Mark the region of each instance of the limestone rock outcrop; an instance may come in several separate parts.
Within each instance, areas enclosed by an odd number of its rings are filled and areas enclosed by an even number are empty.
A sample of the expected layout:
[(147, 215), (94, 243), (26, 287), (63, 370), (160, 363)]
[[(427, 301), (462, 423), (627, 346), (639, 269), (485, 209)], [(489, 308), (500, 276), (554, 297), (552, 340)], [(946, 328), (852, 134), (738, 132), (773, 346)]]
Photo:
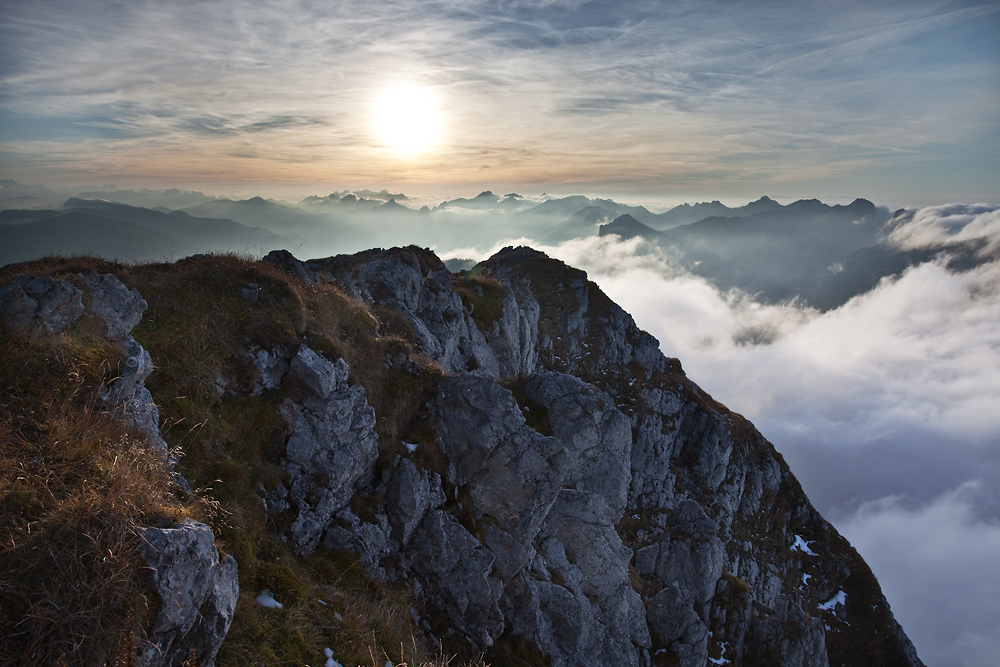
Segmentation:
[[(265, 506), (297, 554), (349, 548), (373, 577), (407, 584), (414, 597), (413, 615), (426, 634), (464, 643), (472, 654), (516, 645), (527, 651), (524, 661), (556, 667), (683, 665), (866, 665), (873, 654), (884, 664), (920, 667), (920, 661), (859, 554), (813, 508), (780, 455), (748, 421), (719, 404), (687, 378), (678, 360), (663, 356), (656, 341), (581, 272), (529, 248), (506, 248), (468, 272), (452, 275), (432, 252), (411, 246), (303, 262), (284, 251), (267, 257), (319, 294), (332, 280), (381, 321), (370, 336), (387, 336), (386, 359), (366, 359), (353, 370), (337, 355), (338, 341), (316, 342), (301, 331), (271, 347), (246, 339), (240, 362), (257, 376), (232, 386), (252, 397), (272, 398), (286, 426), (281, 481), (258, 487)], [(218, 559), (207, 527), (189, 523), (146, 531), (147, 553), (164, 605), (146, 664), (175, 664), (184, 650), (210, 665), (236, 605), (235, 561)], [(126, 350), (125, 370), (103, 395), (106, 406), (158, 442), (157, 413), (143, 382), (151, 369), (149, 355), (128, 335), (146, 303), (105, 276), (84, 275), (67, 282), (25, 279), (0, 291), (2, 325), (61, 331), (89, 311)], [(388, 377), (398, 387), (422, 386), (413, 422), (383, 429), (372, 405), (386, 406)], [(385, 373), (376, 383), (356, 371), (374, 367)], [(183, 568), (182, 551), (201, 564)]]
[(412, 329), (413, 336), (423, 353), (440, 364), (448, 372), (467, 370), (495, 377), (499, 376), (500, 370), (497, 358), (460, 298), (452, 288), (450, 272), (438, 258), (428, 251), (415, 248), (385, 250), (377, 249), (345, 258), (339, 257), (308, 262), (307, 266), (318, 275), (336, 281), (350, 294), (363, 302), (391, 308), (404, 316)]
[(237, 566), (236, 560), (227, 554), (220, 560), (211, 530), (203, 524), (188, 519), (168, 528), (147, 528), (143, 533), (142, 554), (152, 572), (154, 588), (161, 601), (154, 625), (154, 640), (140, 646), (138, 664), (142, 667), (173, 667), (185, 664), (193, 657), (198, 665), (213, 667), (216, 655), (231, 625), (239, 593)]
[[(861, 558), (812, 507), (778, 453), (747, 421), (718, 404), (685, 376), (678, 361), (663, 356), (654, 340), (580, 272), (529, 248), (506, 248), (468, 274), (450, 275), (429, 251), (406, 247), (305, 262), (317, 278), (333, 280), (361, 301), (401, 313), (412, 327), (414, 343), (445, 370), (431, 412), (444, 468), (411, 451), (379, 470), (373, 453), (361, 455), (368, 469), (339, 465), (357, 495), (385, 500), (364, 520), (350, 510), (347, 497), (335, 490), (324, 544), (353, 548), (376, 576), (409, 582), (429, 632), (462, 636), (478, 651), (510, 637), (533, 646), (553, 665), (766, 664), (796, 665), (865, 664), (866, 651), (874, 651), (889, 664), (921, 665)], [(289, 461), (297, 455), (299, 431), (308, 420), (290, 417)], [(824, 603), (841, 592), (847, 602), (835, 611)], [(329, 438), (334, 452), (345, 435)], [(360, 421), (357, 443), (368, 427)]]
[(291, 529), (291, 536), (299, 553), (309, 553), (315, 549), (337, 513), (347, 505), (354, 493), (356, 482), (369, 473), (378, 455), (374, 410), (368, 405), (363, 386), (348, 386), (349, 369), (342, 359), (334, 364), (303, 344), (290, 363), (289, 381), (303, 387), (305, 396), (300, 403), (289, 399), (282, 404), (282, 414), (290, 426), (284, 466), (290, 477), (289, 499), (298, 508), (298, 515)]
[(39, 326), (52, 333), (59, 333), (71, 325), (83, 314), (82, 291), (67, 281), (57, 281), (49, 277), (26, 275), (17, 278), (9, 285), (0, 290), (0, 311), (5, 326), (23, 329)]

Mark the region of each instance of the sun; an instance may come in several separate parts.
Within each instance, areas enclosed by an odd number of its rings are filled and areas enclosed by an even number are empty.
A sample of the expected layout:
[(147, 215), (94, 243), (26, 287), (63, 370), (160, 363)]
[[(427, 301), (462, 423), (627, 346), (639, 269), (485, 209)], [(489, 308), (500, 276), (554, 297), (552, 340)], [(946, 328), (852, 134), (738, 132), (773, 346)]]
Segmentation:
[(443, 118), (436, 97), (430, 89), (421, 85), (408, 84), (394, 86), (384, 89), (376, 98), (373, 110), (373, 124), (374, 134), (381, 143), (401, 154), (412, 156), (429, 151), (438, 143), (441, 135)]

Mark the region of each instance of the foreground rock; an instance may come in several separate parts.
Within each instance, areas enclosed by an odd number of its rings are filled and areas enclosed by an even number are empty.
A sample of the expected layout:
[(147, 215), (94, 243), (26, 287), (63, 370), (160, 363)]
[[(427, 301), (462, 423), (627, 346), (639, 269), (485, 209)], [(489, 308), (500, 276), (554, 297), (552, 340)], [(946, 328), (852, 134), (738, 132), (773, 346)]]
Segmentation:
[(142, 667), (156, 667), (186, 664), (193, 658), (198, 665), (213, 667), (216, 655), (231, 625), (239, 594), (237, 562), (228, 554), (220, 561), (211, 530), (203, 524), (188, 519), (168, 529), (151, 528), (144, 530), (142, 554), (151, 569), (155, 592), (162, 601), (153, 628), (155, 639), (140, 646), (138, 664)]
[[(404, 315), (419, 349), (446, 370), (430, 410), (436, 436), (423, 450), (439, 450), (445, 461), (413, 446), (386, 466), (377, 466), (362, 394), (345, 395), (343, 362), (323, 359), (308, 367), (322, 368), (313, 384), (292, 367), (285, 381), (313, 386), (307, 401), (318, 416), (320, 396), (341, 395), (338, 416), (321, 429), (309, 424), (306, 403), (285, 408), (291, 427), (286, 466), (291, 474), (325, 480), (314, 505), (280, 488), (267, 492), (271, 511), (298, 511), (290, 536), (306, 552), (318, 544), (356, 550), (374, 575), (409, 582), (426, 629), (437, 636), (459, 635), (476, 651), (516, 639), (553, 665), (758, 665), (866, 665), (875, 657), (884, 664), (921, 665), (910, 642), (895, 622), (871, 572), (850, 545), (815, 511), (779, 455), (751, 424), (712, 400), (685, 376), (678, 361), (662, 356), (655, 341), (581, 273), (528, 248), (505, 249), (467, 275), (451, 276), (430, 252), (407, 247), (295, 264), (339, 285), (359, 299)], [(333, 466), (320, 462), (321, 437), (308, 446), (310, 465), (301, 464), (301, 433), (325, 434), (330, 461), (350, 450), (350, 459)], [(352, 511), (347, 493), (382, 504), (361, 518)]]
[[(895, 620), (870, 570), (853, 549), (813, 508), (779, 454), (746, 420), (714, 401), (686, 377), (678, 360), (663, 357), (656, 342), (579, 271), (528, 248), (507, 248), (461, 276), (450, 274), (432, 253), (412, 246), (304, 262), (282, 252), (269, 257), (309, 291), (333, 280), (384, 322), (371, 336), (389, 336), (384, 359), (364, 359), (353, 369), (333, 352), (340, 344), (299, 333), (269, 349), (249, 340), (239, 352), (257, 377), (219, 385), (277, 405), (286, 426), (284, 448), (275, 457), (285, 476), (259, 488), (264, 504), (298, 555), (351, 549), (372, 576), (408, 585), (415, 601), (411, 614), (426, 635), (469, 651), (555, 667), (617, 665), (921, 665), (911, 644)], [(207, 527), (186, 522), (145, 531), (145, 554), (161, 601), (153, 640), (140, 648), (146, 665), (177, 664), (194, 653), (200, 664), (211, 664), (231, 620), (237, 593), (235, 561), (219, 558)], [(62, 332), (82, 318), (122, 344), (126, 368), (101, 396), (107, 408), (160, 445), (155, 408), (144, 385), (152, 360), (128, 334), (146, 303), (106, 276), (80, 275), (68, 281), (24, 280), (0, 291), (2, 326)], [(380, 430), (373, 405), (386, 405), (386, 386), (408, 387), (415, 376), (423, 382), (418, 415), (395, 431)], [(378, 433), (413, 433), (412, 441), (380, 441)], [(360, 368), (385, 370), (379, 381), (357, 376)]]

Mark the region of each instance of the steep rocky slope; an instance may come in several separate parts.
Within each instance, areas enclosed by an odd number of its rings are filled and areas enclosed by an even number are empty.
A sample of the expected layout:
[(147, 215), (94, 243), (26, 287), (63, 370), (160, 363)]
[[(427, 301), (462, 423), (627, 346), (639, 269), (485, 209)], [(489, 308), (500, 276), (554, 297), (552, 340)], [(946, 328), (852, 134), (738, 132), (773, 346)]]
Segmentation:
[[(778, 453), (746, 420), (715, 402), (686, 377), (678, 360), (663, 357), (656, 342), (578, 270), (528, 248), (507, 248), (467, 273), (451, 274), (431, 251), (408, 247), (302, 262), (281, 251), (256, 264), (196, 257), (171, 266), (107, 267), (154, 304), (184, 284), (223, 312), (156, 305), (136, 333), (163, 368), (160, 389), (153, 372), (149, 385), (168, 421), (189, 415), (198, 401), (218, 432), (199, 445), (177, 438), (185, 454), (180, 467), (198, 485), (219, 476), (215, 497), (235, 515), (218, 533), (239, 561), (243, 588), (280, 584), (276, 566), (288, 576), (349, 555), (372, 579), (405, 590), (411, 630), (426, 641), (442, 637), (453, 652), (484, 655), (493, 664), (572, 665), (921, 665), (866, 564), (813, 508)], [(178, 364), (186, 354), (207, 320), (218, 323), (197, 367)], [(243, 637), (242, 604), (218, 659), (228, 661), (226, 644)], [(27, 267), (58, 274), (71, 266)], [(256, 546), (244, 537), (256, 529)]]

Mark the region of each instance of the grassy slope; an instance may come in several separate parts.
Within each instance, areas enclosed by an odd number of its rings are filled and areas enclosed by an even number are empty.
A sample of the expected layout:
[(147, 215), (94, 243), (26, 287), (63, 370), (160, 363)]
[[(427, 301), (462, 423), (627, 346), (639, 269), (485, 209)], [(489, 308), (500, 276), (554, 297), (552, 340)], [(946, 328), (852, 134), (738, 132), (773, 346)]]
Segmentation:
[[(267, 516), (257, 492), (260, 485), (271, 489), (286, 477), (279, 464), (286, 430), (276, 406), (295, 389), (283, 388), (249, 399), (255, 369), (239, 352), (252, 346), (293, 350), (303, 342), (332, 359), (343, 356), (352, 369), (351, 382), (362, 383), (377, 414), (381, 464), (403, 451), (400, 439), (419, 442), (431, 438), (418, 416), (423, 403), (434, 394), (439, 371), (424, 359), (419, 377), (386, 368), (385, 358), (401, 350), (415, 358), (406, 322), (351, 301), (331, 285), (307, 287), (270, 265), (233, 256), (211, 256), (169, 264), (122, 265), (89, 258), (49, 259), (3, 269), (0, 280), (4, 285), (21, 273), (61, 276), (85, 269), (112, 273), (145, 297), (150, 307), (132, 334), (150, 353), (157, 367), (146, 382), (160, 408), (165, 439), (177, 454), (197, 497), (183, 497), (170, 483), (162, 461), (93, 404), (98, 386), (114, 378), (119, 352), (78, 326), (59, 336), (4, 335), (5, 356), (0, 379), (5, 397), (0, 427), (4, 443), (0, 483), (4, 602), (0, 611), (0, 662), (51, 663), (63, 655), (70, 664), (129, 664), (131, 639), (155, 614), (155, 603), (146, 598), (136, 528), (193, 515), (214, 527), (219, 548), (239, 561), (241, 594), (234, 622), (216, 664), (320, 664), (327, 646), (343, 664), (445, 664), (446, 657), (424, 644), (410, 618), (411, 597), (406, 587), (386, 585), (364, 574), (351, 553), (320, 552), (308, 557), (296, 556), (279, 537), (292, 516)], [(266, 587), (285, 605), (281, 610), (261, 608), (253, 598)], [(239, 298), (239, 289), (251, 281), (261, 287), (257, 304)], [(51, 558), (34, 558), (44, 545), (57, 545)]]

